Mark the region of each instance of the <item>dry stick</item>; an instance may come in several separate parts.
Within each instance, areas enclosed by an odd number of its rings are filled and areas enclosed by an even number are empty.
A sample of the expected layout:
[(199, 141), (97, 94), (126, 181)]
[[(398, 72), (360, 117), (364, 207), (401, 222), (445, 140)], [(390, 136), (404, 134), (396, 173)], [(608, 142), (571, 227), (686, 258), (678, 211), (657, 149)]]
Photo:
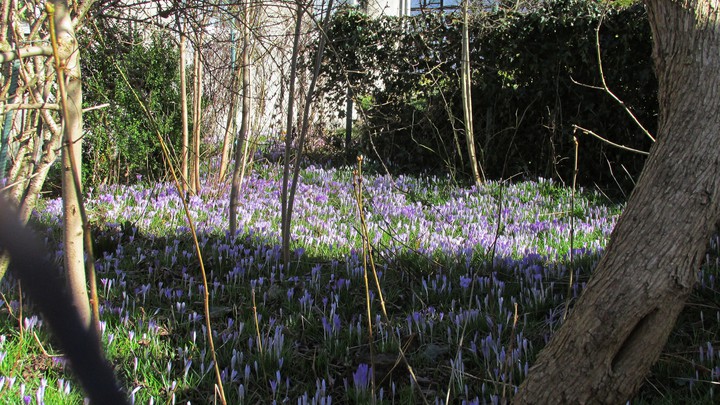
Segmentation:
[(608, 87), (606, 83), (604, 74), (603, 69), (599, 37), (599, 33), (604, 17), (604, 13), (600, 18), (598, 25), (595, 30), (596, 42), (596, 47), (599, 69), (601, 79), (604, 90), (617, 102), (621, 105), (624, 109), (645, 134), (649, 138), (655, 143), (655, 139), (650, 133), (639, 121), (635, 116), (629, 109), (622, 100), (619, 99)]
[[(368, 316), (368, 320), (370, 327), (370, 339), (371, 361), (373, 363), (372, 340), (372, 322), (370, 310), (370, 305), (369, 288), (367, 279), (368, 261), (372, 271), (377, 290), (384, 321), (390, 325), (390, 322), (375, 265), (367, 227), (367, 223), (364, 212), (364, 207), (362, 195), (362, 156), (358, 156), (358, 168), (355, 172), (356, 196), (355, 194), (361, 225), (361, 234), (363, 241), (363, 265), (366, 288), (366, 293)], [(405, 354), (405, 351), (400, 343), (399, 347), (399, 354), (407, 369), (411, 377), (413, 383), (417, 386), (425, 404), (429, 403), (422, 393), (416, 375)], [(374, 389), (374, 371), (371, 378)], [(375, 400), (373, 390), (373, 401)]]
[(254, 321), (256, 331), (256, 335), (258, 348), (259, 353), (262, 354), (263, 352), (262, 342), (259, 325), (255, 296), (255, 290), (253, 287), (251, 290), (252, 305)]
[[(9, 300), (6, 298), (5, 294), (3, 294), (0, 290), (0, 299), (4, 305), (1, 306), (4, 306), (7, 310), (9, 315), (13, 318), (18, 319), (15, 315)], [(19, 291), (19, 300), (20, 304), (19, 304), (21, 307), (21, 302), (22, 298), (21, 291)]]
[(34, 331), (33, 330), (33, 335), (34, 339), (44, 356), (48, 357), (49, 358), (61, 358), (65, 356), (64, 354), (52, 354), (48, 353), (44, 346), (37, 335), (38, 334)]
[(644, 155), (649, 155), (649, 153), (644, 151), (632, 148), (619, 144), (613, 142), (606, 139), (594, 132), (588, 129), (581, 127), (577, 125), (573, 124), (573, 128), (581, 131), (586, 134), (590, 135), (612, 146), (623, 150)]
[[(571, 76), (570, 78), (572, 82), (581, 86), (594, 89), (600, 90), (605, 92), (619, 104), (648, 138), (655, 142), (655, 138), (650, 133), (639, 121), (626, 104), (611, 91), (607, 85), (604, 74), (599, 37), (599, 33), (604, 17), (604, 13), (601, 17), (595, 30), (596, 42), (596, 53), (598, 61), (599, 70), (602, 87), (594, 86), (577, 82)], [(606, 140), (598, 135), (586, 130), (582, 130), (585, 132), (595, 136), (599, 139), (609, 143), (609, 144), (638, 153), (647, 154), (647, 153), (618, 145)]]
[(361, 231), (363, 254), (363, 277), (365, 290), (366, 312), (368, 327), (368, 343), (370, 355), (371, 370), (370, 374), (371, 378), (371, 393), (372, 403), (375, 404), (375, 387), (376, 383), (375, 374), (375, 357), (373, 339), (373, 326), (371, 306), (370, 290), (368, 278), (368, 268), (367, 259), (370, 248), (367, 236), (363, 211), (362, 194), (362, 156), (357, 156), (358, 168), (354, 173), (354, 179), (353, 183), (356, 203), (358, 208), (358, 214), (361, 224)]
[(121, 77), (123, 81), (129, 88), (151, 124), (159, 141), (165, 158), (183, 207), (193, 240), (196, 253), (198, 257), (203, 285), (203, 302), (207, 333), (207, 337), (211, 355), (214, 363), (214, 368), (216, 376), (216, 386), (220, 394), (220, 400), (223, 405), (227, 405), (227, 401), (225, 395), (213, 338), (209, 302), (209, 292), (207, 276), (195, 226), (189, 211), (188, 203), (183, 195), (181, 185), (171, 161), (170, 153), (168, 147), (158, 129), (155, 120), (148, 110), (145, 104), (134, 89), (130, 84), (125, 74), (114, 60), (114, 65)]
[[(91, 235), (90, 225), (88, 219), (83, 200), (79, 166), (73, 153), (74, 143), (69, 137), (66, 141), (73, 180), (73, 184), (77, 197), (77, 202), (83, 229), (83, 242), (86, 255), (85, 260), (85, 267), (86, 275), (90, 288), (90, 301), (93, 315), (91, 321), (92, 325), (100, 334), (99, 311), (99, 300), (97, 292), (96, 270), (94, 265), (95, 259)], [(51, 46), (52, 46), (57, 78), (58, 90), (60, 94), (60, 102), (63, 118), (63, 126), (68, 125), (65, 121), (69, 113), (67, 102), (67, 90), (65, 86), (65, 77), (64, 72), (65, 66), (62, 65), (58, 49), (58, 42), (54, 18), (55, 10), (53, 2), (46, 2), (46, 9), (49, 19)], [(66, 134), (66, 138), (70, 135)]]
[(574, 269), (572, 265), (574, 262), (574, 254), (573, 250), (574, 244), (574, 230), (575, 218), (574, 214), (575, 204), (575, 196), (576, 182), (578, 171), (578, 154), (579, 146), (577, 138), (574, 134), (573, 136), (574, 146), (575, 147), (574, 154), (574, 165), (572, 186), (571, 193), (570, 220), (570, 235), (569, 258), (569, 280), (565, 305), (565, 308), (563, 316), (563, 321), (565, 321), (568, 315), (571, 298), (572, 287), (574, 280)]

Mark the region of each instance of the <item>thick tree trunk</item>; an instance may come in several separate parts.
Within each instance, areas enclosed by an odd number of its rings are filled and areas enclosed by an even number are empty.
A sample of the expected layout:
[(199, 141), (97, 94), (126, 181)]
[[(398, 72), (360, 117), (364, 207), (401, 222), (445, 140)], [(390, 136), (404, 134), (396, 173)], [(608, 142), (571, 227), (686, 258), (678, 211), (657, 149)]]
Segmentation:
[(642, 175), (622, 217), (613, 232), (609, 246), (585, 292), (581, 296), (567, 321), (541, 353), (515, 398), (515, 403), (623, 403), (635, 394), (652, 364), (656, 361), (693, 286), (710, 237), (720, 217), (720, 136), (720, 92), (720, 20), (716, 1), (702, 0), (679, 2), (664, 0), (647, 0), (654, 41), (654, 55), (659, 83), (660, 118), (658, 136)]

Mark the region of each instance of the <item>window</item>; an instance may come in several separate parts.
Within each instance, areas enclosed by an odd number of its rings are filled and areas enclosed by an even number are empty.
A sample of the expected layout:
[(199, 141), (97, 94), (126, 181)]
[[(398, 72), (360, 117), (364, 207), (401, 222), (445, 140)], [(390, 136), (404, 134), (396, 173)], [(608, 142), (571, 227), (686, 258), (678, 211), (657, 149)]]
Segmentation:
[(411, 12), (413, 15), (425, 12), (451, 12), (461, 7), (462, 0), (412, 0), (411, 7)]

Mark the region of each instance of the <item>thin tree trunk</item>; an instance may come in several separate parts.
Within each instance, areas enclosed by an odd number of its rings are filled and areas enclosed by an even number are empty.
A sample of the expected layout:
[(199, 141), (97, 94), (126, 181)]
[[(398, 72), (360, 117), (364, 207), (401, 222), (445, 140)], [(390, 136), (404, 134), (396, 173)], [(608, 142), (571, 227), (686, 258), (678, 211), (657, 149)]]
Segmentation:
[(462, 97), (464, 117), (466, 141), (473, 178), (476, 185), (480, 185), (484, 181), (485, 177), (483, 170), (479, 166), (475, 148), (471, 90), (471, 77), (469, 47), (468, 16), (468, 4), (469, 0), (464, 0), (462, 8), (463, 16), (462, 41), (462, 67), (461, 71)]
[(286, 209), (286, 228), (287, 244), (283, 238), (283, 253), (285, 265), (288, 269), (290, 257), (290, 228), (296, 191), (299, 178), (300, 164), (310, 123), (310, 113), (316, 85), (320, 72), (321, 64), (327, 37), (325, 36), (329, 23), (333, 5), (333, 0), (329, 0), (327, 7), (325, 16), (319, 33), (320, 37), (316, 51), (313, 70), (310, 83), (304, 100), (303, 113), (301, 124), (301, 128), (296, 145), (293, 176), (288, 195)]
[(197, 40), (195, 44), (194, 59), (194, 82), (193, 105), (193, 127), (192, 144), (193, 148), (192, 159), (191, 187), (196, 194), (201, 190), (200, 182), (200, 145), (202, 117), (202, 101), (203, 93), (202, 78), (203, 74), (201, 54), (201, 49), (204, 33), (200, 32), (197, 36)]
[[(249, 156), (251, 143), (254, 144), (254, 140), (251, 138), (249, 133), (248, 136), (244, 141), (242, 159), (242, 163), (240, 173), (240, 184), (242, 184), (244, 180), (246, 173), (247, 169), (252, 167), (253, 160), (251, 156)], [(252, 130), (251, 133), (257, 134), (257, 130)]]
[[(217, 178), (217, 182), (220, 183), (224, 181), (226, 177), (230, 160), (230, 157), (232, 150), (236, 126), (236, 107), (237, 105), (235, 91), (235, 79), (233, 79), (232, 87), (232, 93), (230, 101), (229, 109), (223, 136), (223, 142), (221, 152), (221, 159)], [(233, 74), (234, 77), (243, 74), (238, 72), (238, 74)]]
[(230, 195), (230, 204), (229, 227), (231, 237), (235, 236), (237, 232), (237, 207), (241, 183), (241, 169), (243, 158), (244, 144), (248, 137), (249, 120), (250, 110), (250, 100), (249, 96), (250, 86), (250, 65), (249, 61), (250, 47), (250, 0), (246, 0), (243, 5), (243, 28), (241, 65), (242, 69), (242, 115), (238, 141), (235, 151), (235, 161), (233, 171)]
[(186, 43), (187, 39), (178, 14), (176, 18), (178, 29), (180, 33), (179, 50), (180, 93), (182, 129), (181, 164), (182, 189), (184, 196), (188, 191), (189, 177), (188, 167), (189, 145), (188, 103), (187, 100), (187, 86), (186, 61), (185, 57), (186, 49)]
[(221, 159), (217, 181), (220, 184), (225, 178), (229, 164), (230, 154), (232, 148), (234, 136), (236, 109), (237, 102), (236, 87), (238, 80), (242, 73), (242, 64), (238, 63), (236, 67), (236, 42), (233, 29), (233, 35), (231, 35), (232, 49), (231, 61), (232, 69), (232, 75), (230, 87), (230, 102), (229, 109), (224, 132), (221, 154)]
[[(75, 306), (84, 325), (90, 329), (92, 322), (84, 258), (83, 221), (81, 213), (82, 195), (80, 170), (82, 159), (82, 90), (80, 72), (79, 52), (66, 0), (54, 0), (55, 12), (54, 19), (57, 36), (58, 53), (57, 57), (64, 68), (66, 80), (65, 85), (66, 92), (63, 110), (63, 118), (64, 140), (62, 148), (62, 186), (64, 227), (63, 228), (64, 262), (69, 289)], [(60, 81), (63, 75), (58, 75)]]
[(291, 160), (292, 156), (292, 146), (296, 80), (297, 70), (297, 62), (299, 51), (299, 43), (303, 16), (305, 7), (302, 3), (303, 0), (297, 0), (296, 7), (296, 16), (294, 38), (290, 67), (291, 68), (289, 82), (287, 122), (286, 126), (283, 177), (281, 196), (281, 238), (283, 262), (287, 267), (290, 259), (290, 215), (288, 207), (288, 198)]
[(568, 319), (541, 353), (515, 398), (516, 404), (589, 403), (625, 403), (639, 388), (653, 363), (657, 360), (680, 312), (695, 283), (698, 270), (703, 261), (709, 239), (720, 217), (720, 162), (717, 155), (720, 150), (720, 93), (720, 10), (709, 0), (678, 2), (666, 0), (646, 0), (654, 41), (654, 56), (659, 85), (660, 114), (658, 136), (638, 183), (621, 218), (612, 234), (610, 243), (592, 278)]

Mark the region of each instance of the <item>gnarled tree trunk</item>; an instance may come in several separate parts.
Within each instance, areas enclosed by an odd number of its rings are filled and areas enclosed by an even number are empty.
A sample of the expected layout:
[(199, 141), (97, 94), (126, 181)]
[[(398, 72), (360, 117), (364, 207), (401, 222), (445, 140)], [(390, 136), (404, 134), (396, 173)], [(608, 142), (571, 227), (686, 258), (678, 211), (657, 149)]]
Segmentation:
[(654, 56), (659, 84), (660, 115), (658, 137), (636, 188), (612, 235), (607, 250), (590, 282), (567, 321), (541, 353), (515, 398), (516, 404), (593, 403), (623, 403), (635, 394), (652, 364), (656, 361), (693, 286), (710, 237), (720, 217), (720, 91), (720, 9), (716, 0), (646, 0), (654, 41)]

